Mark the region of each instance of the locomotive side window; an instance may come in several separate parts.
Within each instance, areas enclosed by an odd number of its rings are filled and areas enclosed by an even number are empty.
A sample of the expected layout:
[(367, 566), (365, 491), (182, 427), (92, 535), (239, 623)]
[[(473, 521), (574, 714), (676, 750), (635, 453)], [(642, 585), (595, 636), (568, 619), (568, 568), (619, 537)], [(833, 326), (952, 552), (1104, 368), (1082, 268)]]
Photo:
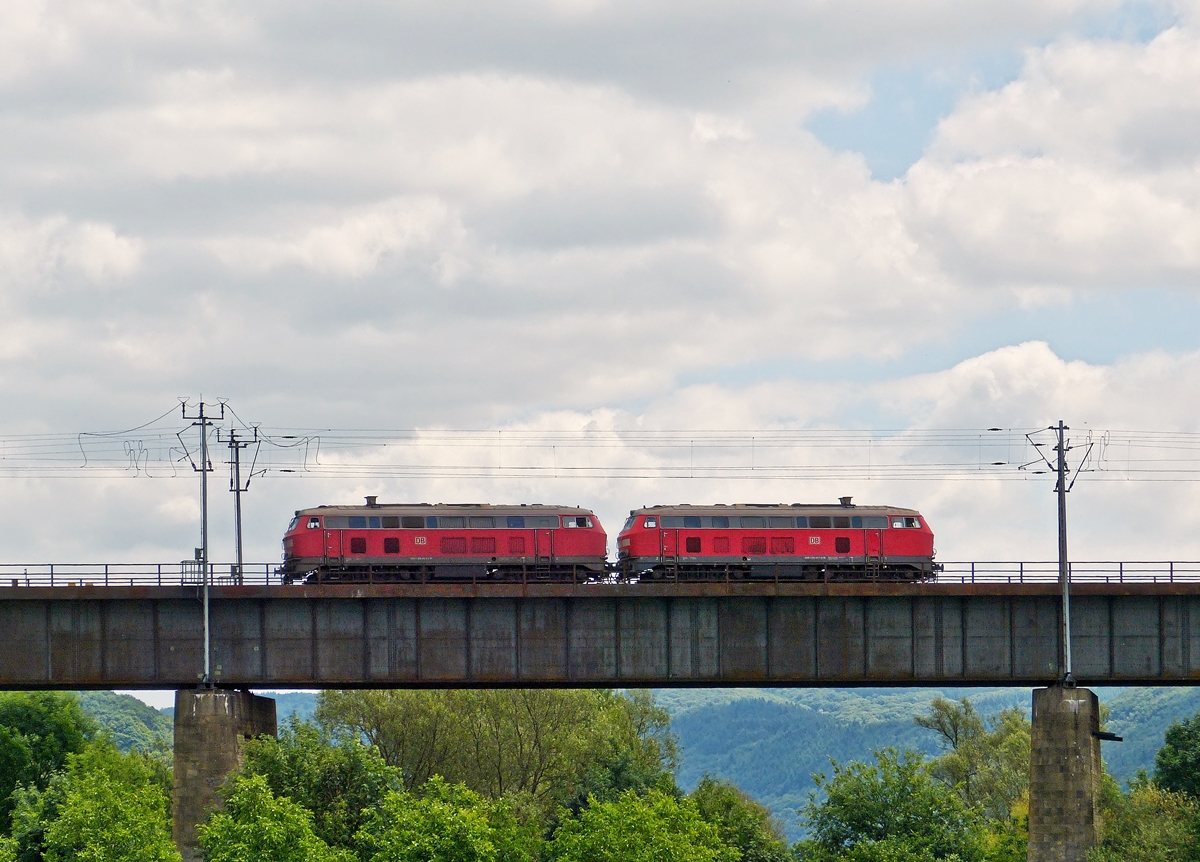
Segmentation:
[(495, 519), (490, 516), (469, 516), (469, 527), (476, 529), (486, 529), (495, 527)]
[(321, 525), (320, 517), (310, 517), (307, 524), (307, 529), (319, 529)]
[(376, 516), (368, 517), (368, 527), (372, 529), (379, 529), (381, 525), (381, 521), (380, 517)]
[(833, 527), (837, 529), (846, 529), (850, 528), (850, 520), (849, 516), (833, 516)]
[(888, 528), (888, 518), (881, 516), (855, 516), (851, 518), (851, 528), (880, 529)]
[(647, 517), (644, 522), (644, 528), (655, 528), (657, 525), (657, 520), (653, 517)]
[(893, 517), (892, 522), (892, 528), (920, 528), (920, 522), (918, 518), (912, 517)]
[(809, 516), (808, 521), (810, 528), (817, 529), (830, 529), (833, 527), (832, 518), (828, 516)]
[(769, 519), (769, 527), (775, 529), (790, 529), (794, 527), (794, 518), (790, 517), (771, 516)]
[(466, 526), (464, 517), (460, 516), (439, 516), (437, 526), (444, 529), (462, 529)]
[(433, 516), (427, 516), (425, 520), (426, 520), (426, 527), (431, 529), (438, 527), (438, 521), (437, 517)]
[(400, 554), (400, 543), (398, 538), (392, 537), (384, 538), (384, 544), (383, 548), (385, 554)]
[(796, 519), (796, 524), (797, 528), (804, 529), (809, 526), (809, 522), (807, 516), (798, 516)]
[(348, 527), (351, 529), (365, 529), (367, 526), (367, 520), (365, 516), (350, 516), (348, 519)]
[(751, 528), (756, 528), (760, 529), (766, 527), (766, 518), (758, 516), (740, 516), (740, 525), (742, 529)]
[(345, 529), (349, 527), (350, 518), (343, 516), (325, 516), (325, 528), (330, 530), (337, 529)]
[(381, 519), (382, 527), (385, 529), (398, 529), (400, 526), (400, 518), (397, 516), (383, 516)]
[(426, 525), (424, 516), (402, 516), (400, 519), (400, 527), (407, 529), (423, 529)]
[(557, 516), (525, 516), (526, 528), (541, 529), (554, 529), (559, 527), (559, 520)]
[(522, 516), (507, 516), (507, 528), (512, 529), (521, 529), (525, 528), (525, 518)]
[(712, 516), (705, 519), (706, 523), (705, 526), (717, 529), (729, 529), (729, 516)]
[(660, 519), (662, 528), (675, 529), (685, 528), (690, 529), (700, 528), (702, 519), (698, 516), (664, 516)]
[(568, 528), (588, 528), (592, 527), (592, 520), (584, 516), (568, 516), (563, 518), (563, 527)]

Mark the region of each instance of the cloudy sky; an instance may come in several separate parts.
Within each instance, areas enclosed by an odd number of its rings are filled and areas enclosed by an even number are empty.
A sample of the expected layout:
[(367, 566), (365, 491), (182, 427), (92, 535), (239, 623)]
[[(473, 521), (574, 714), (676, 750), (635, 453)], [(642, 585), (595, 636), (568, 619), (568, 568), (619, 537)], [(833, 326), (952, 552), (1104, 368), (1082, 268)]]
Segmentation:
[[(1072, 0), (662, 3), (577, 0), (486, 3), (9, 0), (0, 34), (0, 430), (5, 437), (130, 429), (170, 411), (180, 397), (228, 400), (241, 418), (275, 428), (536, 430), (544, 433), (814, 429), (1033, 429), (1063, 418), (1077, 431), (1200, 432), (1200, 9), (1195, 4)], [(913, 506), (928, 514), (943, 558), (1049, 559), (1054, 553), (1054, 501), (1044, 480), (719, 479), (303, 476), (275, 472), (257, 479), (247, 500), (247, 556), (270, 560), (293, 508), (359, 499), (537, 501), (592, 505), (613, 533), (629, 507), (658, 502), (859, 500)], [(2, 560), (180, 560), (199, 540), (195, 479), (80, 474), (65, 478), (0, 476)], [(1086, 474), (1072, 495), (1072, 548), (1078, 558), (1200, 559), (1200, 487), (1193, 482), (1115, 481)], [(230, 501), (219, 472), (213, 504), (214, 558), (231, 556)], [(587, 455), (614, 464), (654, 456), (616, 448)], [(468, 457), (429, 441), (422, 456), (430, 464)]]

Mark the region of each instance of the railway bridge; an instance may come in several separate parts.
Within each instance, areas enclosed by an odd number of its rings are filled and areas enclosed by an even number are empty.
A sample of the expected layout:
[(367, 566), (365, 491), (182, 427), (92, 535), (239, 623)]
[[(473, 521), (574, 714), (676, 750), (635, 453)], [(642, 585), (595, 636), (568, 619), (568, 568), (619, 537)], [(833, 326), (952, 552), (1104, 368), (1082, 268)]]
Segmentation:
[[(1061, 676), (1061, 597), (1054, 564), (949, 564), (937, 581), (916, 583), (757, 581), (610, 583), (474, 583), (286, 585), (274, 579), (269, 566), (208, 572), (212, 689), (197, 690), (204, 654), (203, 589), (189, 566), (0, 567), (0, 689), (176, 688), (176, 828), (186, 858), (195, 858), (194, 826), (213, 802), (216, 785), (237, 762), (240, 736), (274, 731), (274, 703), (247, 693), (251, 688), (809, 686), (1046, 685), (1034, 695), (1033, 793), (1047, 811), (1068, 812), (1064, 821), (1091, 829), (1099, 771), (1099, 731), (1096, 698), (1085, 689), (1056, 686)], [(1193, 684), (1200, 679), (1200, 563), (1076, 563), (1073, 569), (1071, 625), (1076, 680), (1081, 684)]]

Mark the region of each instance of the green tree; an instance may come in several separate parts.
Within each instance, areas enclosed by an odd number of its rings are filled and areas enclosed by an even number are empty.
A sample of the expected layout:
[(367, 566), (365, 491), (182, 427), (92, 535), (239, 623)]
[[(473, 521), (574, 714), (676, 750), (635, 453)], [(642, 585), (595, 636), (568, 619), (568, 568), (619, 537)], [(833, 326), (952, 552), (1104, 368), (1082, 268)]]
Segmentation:
[(16, 852), (16, 844), (15, 840), (6, 837), (0, 836), (0, 862), (16, 862), (17, 857)]
[(45, 788), (52, 774), (64, 768), (70, 754), (80, 752), (96, 735), (97, 725), (81, 710), (77, 696), (52, 692), (0, 692), (0, 832), (6, 832), (12, 827), (13, 791), (20, 785), (29, 785), (41, 789)]
[(311, 812), (296, 803), (273, 795), (263, 775), (238, 775), (231, 779), (225, 790), (225, 810), (216, 812), (199, 829), (199, 840), (207, 862), (347, 862), (354, 857), (346, 851), (331, 848), (314, 833)]
[(1108, 794), (1108, 800), (1103, 810), (1105, 827), (1103, 841), (1089, 855), (1090, 862), (1193, 862), (1200, 859), (1200, 803), (1189, 795), (1168, 790), (1149, 783), (1140, 783), (1133, 786), (1129, 794)]
[(159, 778), (143, 758), (122, 755), (116, 749), (104, 744), (90, 747), (80, 754), (71, 755), (62, 797), (54, 818), (45, 828), (44, 859), (48, 862), (169, 862), (181, 858), (172, 840), (169, 816), (170, 801)]
[(1181, 722), (1175, 722), (1166, 730), (1164, 744), (1157, 753), (1155, 761), (1154, 783), (1167, 790), (1189, 794), (1192, 798), (1200, 799), (1200, 713)]
[(262, 737), (245, 743), (243, 773), (263, 775), (274, 796), (286, 797), (313, 813), (315, 834), (331, 846), (349, 848), (354, 846), (355, 836), (366, 821), (366, 810), (378, 806), (388, 792), (401, 786), (400, 771), (387, 765), (376, 750), (351, 737), (335, 741), (325, 732), (310, 724), (301, 722), (294, 715), (281, 728), (277, 738)]
[(375, 862), (527, 862), (535, 857), (538, 843), (535, 831), (518, 824), (506, 802), (491, 803), (463, 785), (451, 785), (436, 775), (420, 788), (420, 793), (394, 791), (388, 794), (380, 807), (372, 811), (358, 838), (362, 858)]
[(666, 713), (655, 707), (647, 691), (621, 695), (609, 690), (504, 690), (409, 692), (329, 692), (321, 694), (316, 719), (337, 738), (364, 736), (377, 747), (386, 763), (400, 769), (405, 789), (413, 790), (437, 773), (452, 783), (462, 783), (489, 798), (518, 797), (530, 800), (544, 816), (574, 799), (579, 806), (591, 790), (612, 796), (631, 786), (661, 786), (675, 764), (675, 748)]
[(45, 788), (24, 785), (15, 792), (12, 835), (18, 862), (76, 859), (99, 860), (166, 860), (179, 859), (171, 839), (169, 777), (163, 774), (162, 764), (139, 754), (122, 755), (108, 740), (101, 740), (68, 757), (67, 768), (50, 776)]
[(742, 862), (784, 862), (789, 854), (782, 826), (766, 807), (752, 799), (732, 783), (705, 775), (690, 795), (701, 817), (706, 821), (716, 826), (723, 842), (739, 851)]
[(563, 819), (548, 846), (549, 858), (555, 862), (739, 862), (740, 852), (722, 841), (717, 827), (702, 818), (695, 802), (655, 790), (642, 795), (629, 790), (610, 803), (592, 800), (577, 816)]
[(986, 723), (966, 697), (957, 702), (938, 697), (931, 703), (929, 714), (916, 717), (916, 723), (937, 733), (946, 752), (932, 763), (932, 773), (959, 792), (966, 804), (976, 808), (992, 821), (1005, 822), (1010, 819), (1015, 804), (1027, 793), (1031, 743), (1030, 723), (1021, 710), (1013, 708), (1003, 710)]
[(845, 858), (858, 860), (909, 859), (959, 860), (970, 862), (983, 859), (984, 831), (976, 813), (955, 792), (933, 777), (930, 767), (918, 752), (884, 749), (876, 752), (876, 765), (853, 762), (844, 767), (834, 762), (832, 779), (822, 774), (813, 777), (818, 789), (801, 813), (811, 838), (795, 847), (798, 859), (815, 861)]
[(426, 782), (436, 773), (447, 774), (446, 766), (459, 758), (461, 747), (456, 718), (451, 712), (445, 692), (398, 690), (356, 690), (352, 691), (325, 691), (320, 693), (315, 718), (320, 726), (333, 734), (365, 738), (380, 754), (387, 764), (399, 770), (405, 788), (410, 790)]

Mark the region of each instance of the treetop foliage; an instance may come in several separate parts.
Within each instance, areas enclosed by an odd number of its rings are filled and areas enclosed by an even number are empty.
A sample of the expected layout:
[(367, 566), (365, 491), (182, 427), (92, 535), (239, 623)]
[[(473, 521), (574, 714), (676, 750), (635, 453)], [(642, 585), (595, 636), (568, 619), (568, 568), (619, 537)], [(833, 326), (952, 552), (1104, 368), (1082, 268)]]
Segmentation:
[(797, 845), (797, 857), (806, 862), (820, 862), (843, 858), (857, 859), (922, 858), (976, 862), (983, 859), (983, 825), (977, 812), (966, 805), (960, 795), (933, 776), (931, 769), (919, 753), (886, 749), (876, 752), (876, 764), (853, 762), (844, 766), (833, 763), (833, 777), (815, 776), (818, 789), (802, 813), (811, 838)]
[(45, 787), (53, 774), (65, 767), (69, 755), (82, 751), (97, 734), (98, 726), (81, 708), (77, 697), (70, 694), (51, 692), (0, 692), (0, 830), (7, 832), (12, 826), (13, 792), (20, 786)]
[(628, 790), (612, 801), (602, 802), (593, 798), (577, 817), (564, 819), (556, 830), (548, 848), (550, 862), (739, 862), (740, 852), (723, 842), (718, 827), (702, 818), (695, 802), (651, 789), (644, 796)]
[(1166, 730), (1164, 744), (1156, 756), (1154, 776), (1155, 783), (1166, 790), (1188, 794), (1195, 799), (1200, 799), (1200, 712), (1184, 721), (1174, 723)]

